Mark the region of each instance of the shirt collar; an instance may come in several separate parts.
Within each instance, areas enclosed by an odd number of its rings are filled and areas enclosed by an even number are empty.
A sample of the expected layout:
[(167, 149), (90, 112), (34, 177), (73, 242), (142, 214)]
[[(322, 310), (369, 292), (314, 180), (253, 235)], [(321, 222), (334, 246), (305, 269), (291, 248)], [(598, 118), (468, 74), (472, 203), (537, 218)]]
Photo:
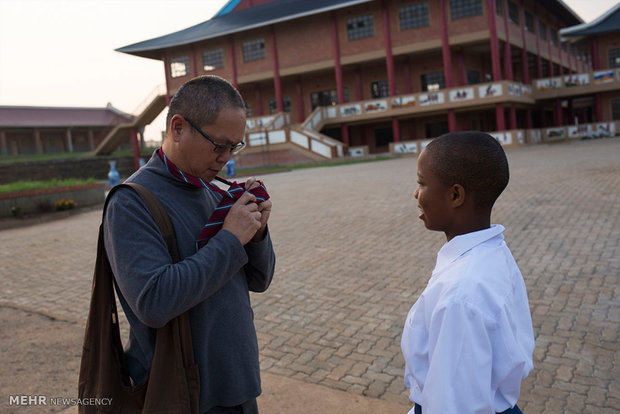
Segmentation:
[(499, 237), (503, 241), (503, 232), (505, 228), (501, 225), (491, 225), (491, 227), (486, 229), (457, 236), (442, 246), (437, 255), (435, 271), (440, 271), (445, 265), (449, 264), (476, 246), (495, 237)]

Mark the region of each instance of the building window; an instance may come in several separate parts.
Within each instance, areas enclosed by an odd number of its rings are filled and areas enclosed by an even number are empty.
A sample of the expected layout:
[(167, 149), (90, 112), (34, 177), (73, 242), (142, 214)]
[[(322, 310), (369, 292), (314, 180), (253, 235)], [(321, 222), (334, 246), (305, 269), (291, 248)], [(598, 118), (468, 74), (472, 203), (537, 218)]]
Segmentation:
[(347, 20), (347, 32), (349, 41), (374, 36), (374, 30), (373, 15), (366, 15), (353, 18)]
[[(316, 92), (311, 93), (311, 102), (312, 110), (319, 106), (326, 106), (337, 105), (338, 101), (337, 90), (328, 90)], [(344, 103), (349, 102), (349, 93), (348, 88), (344, 87)]]
[(547, 40), (547, 28), (546, 24), (539, 20), (539, 35), (542, 40)]
[(265, 58), (265, 48), (264, 39), (257, 39), (242, 43), (242, 51), (244, 62), (248, 62), (251, 61)]
[(518, 25), (519, 23), (519, 10), (517, 4), (509, 0), (508, 5), (508, 16), (510, 21)]
[(482, 5), (481, 0), (450, 0), (451, 14), (451, 19), (454, 20), (483, 14)]
[(618, 49), (613, 49), (609, 50), (608, 54), (609, 60), (609, 67), (612, 68), (620, 68), (620, 48), (616, 48)]
[[(277, 99), (273, 98), (269, 100), (269, 112), (270, 114), (274, 114), (278, 112), (276, 100)], [(290, 113), (290, 105), (291, 107), (290, 97), (286, 96), (284, 97), (283, 98), (283, 111), (289, 113)]]
[(558, 44), (558, 40), (557, 31), (553, 29), (550, 29), (549, 31), (551, 43), (555, 46), (559, 45)]
[(370, 90), (371, 92), (371, 98), (376, 98), (385, 97), (389, 96), (389, 88), (388, 81), (384, 80), (380, 81), (373, 82), (372, 81)]
[(612, 119), (615, 120), (620, 120), (620, 99), (615, 99), (617, 100), (612, 100)]
[(223, 50), (220, 48), (203, 52), (203, 67), (204, 71), (211, 71), (223, 67)]
[(497, 15), (501, 16), (503, 13), (503, 0), (495, 0), (496, 12)]
[(443, 71), (437, 71), (439, 72), (434, 72), (421, 75), (421, 82), (423, 91), (430, 91), (430, 92), (445, 88), (445, 84), (444, 73)]
[(470, 85), (477, 84), (481, 82), (481, 75), (479, 71), (475, 70), (467, 69), (467, 84)]
[(415, 4), (399, 8), (399, 13), (400, 29), (403, 30), (420, 27), (429, 26), (429, 20), (428, 3), (423, 3)]
[(189, 73), (189, 60), (188, 56), (184, 56), (180, 57), (172, 58), (170, 64), (170, 74), (172, 78), (175, 78), (185, 76)]
[(527, 31), (531, 33), (535, 33), (535, 27), (534, 18), (532, 14), (526, 11), (525, 12), (525, 27)]

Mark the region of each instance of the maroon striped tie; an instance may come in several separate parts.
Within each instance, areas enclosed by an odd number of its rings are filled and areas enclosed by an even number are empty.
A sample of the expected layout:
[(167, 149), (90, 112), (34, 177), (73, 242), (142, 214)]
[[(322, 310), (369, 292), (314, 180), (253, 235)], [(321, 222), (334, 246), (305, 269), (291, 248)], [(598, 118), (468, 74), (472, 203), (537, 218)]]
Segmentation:
[[(216, 176), (216, 178), (231, 186), (227, 191), (220, 188), (197, 177), (184, 173), (179, 169), (166, 157), (161, 148), (159, 148), (156, 153), (164, 163), (171, 174), (175, 177), (183, 181), (198, 187), (203, 187), (222, 195), (222, 198), (209, 218), (208, 222), (201, 231), (197, 241), (197, 249), (203, 247), (222, 227), (225, 218), (231, 207), (242, 195), (245, 191), (245, 183), (229, 182)], [(264, 185), (261, 181), (257, 181), (260, 185), (248, 191), (256, 197), (258, 203), (268, 200), (269, 196)]]

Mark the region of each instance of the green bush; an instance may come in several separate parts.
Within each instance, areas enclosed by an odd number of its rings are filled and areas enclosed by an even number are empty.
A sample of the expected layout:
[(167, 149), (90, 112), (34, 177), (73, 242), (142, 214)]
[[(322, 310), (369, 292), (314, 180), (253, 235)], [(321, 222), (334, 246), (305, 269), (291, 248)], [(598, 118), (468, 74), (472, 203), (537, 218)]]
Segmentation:
[(27, 181), (21, 180), (16, 182), (0, 185), (0, 193), (7, 193), (31, 190), (51, 188), (82, 185), (96, 182), (95, 178), (81, 179), (70, 178), (68, 179), (54, 179), (43, 181)]

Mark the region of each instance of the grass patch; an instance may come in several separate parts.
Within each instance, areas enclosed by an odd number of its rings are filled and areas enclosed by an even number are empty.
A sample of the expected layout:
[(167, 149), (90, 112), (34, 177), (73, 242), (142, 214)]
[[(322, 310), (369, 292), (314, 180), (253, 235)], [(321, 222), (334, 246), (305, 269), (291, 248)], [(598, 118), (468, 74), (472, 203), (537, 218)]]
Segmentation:
[(25, 181), (21, 180), (16, 182), (0, 185), (0, 193), (8, 193), (24, 191), (70, 186), (74, 186), (88, 184), (97, 182), (94, 178), (83, 179), (71, 178), (66, 179), (54, 179), (43, 181)]
[(0, 155), (0, 164), (6, 164), (20, 162), (36, 162), (40, 161), (61, 160), (67, 159), (86, 158), (93, 157), (85, 153), (59, 153), (55, 154), (32, 154), (10, 155)]

